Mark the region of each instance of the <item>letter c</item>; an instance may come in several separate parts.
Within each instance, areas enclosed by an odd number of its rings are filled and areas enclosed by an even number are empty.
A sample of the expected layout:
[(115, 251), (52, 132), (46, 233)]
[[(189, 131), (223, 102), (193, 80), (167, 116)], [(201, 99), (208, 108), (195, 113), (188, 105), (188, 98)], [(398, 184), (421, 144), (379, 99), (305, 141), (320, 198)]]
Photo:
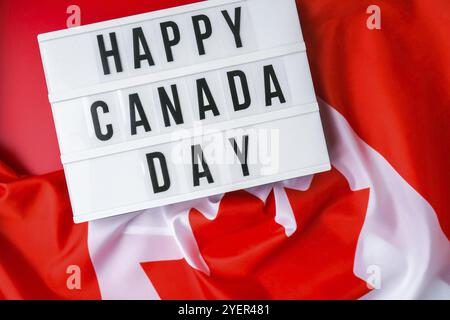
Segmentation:
[(100, 140), (103, 141), (107, 141), (111, 139), (113, 135), (113, 129), (112, 124), (107, 124), (106, 127), (106, 134), (102, 133), (102, 128), (101, 130), (99, 118), (98, 109), (102, 109), (103, 113), (109, 113), (109, 109), (107, 104), (103, 101), (97, 101), (92, 104), (90, 109), (94, 127), (96, 137)]

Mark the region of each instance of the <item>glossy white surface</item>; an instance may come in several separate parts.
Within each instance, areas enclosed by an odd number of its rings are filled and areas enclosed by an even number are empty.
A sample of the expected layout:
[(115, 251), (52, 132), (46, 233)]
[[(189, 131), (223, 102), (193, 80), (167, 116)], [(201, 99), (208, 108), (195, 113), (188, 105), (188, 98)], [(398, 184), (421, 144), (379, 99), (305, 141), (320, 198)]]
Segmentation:
[[(69, 190), (75, 221), (80, 222), (213, 195), (328, 170), (330, 166), (315, 95), (294, 0), (216, 0), (39, 35), (39, 41), (56, 129)], [(171, 186), (166, 192), (154, 193), (146, 155), (152, 152), (160, 152), (165, 156)], [(237, 70), (244, 72), (251, 102), (245, 110), (236, 111), (233, 106), (232, 89), (226, 73)], [(165, 123), (163, 113), (164, 108), (159, 92), (163, 87), (171, 101), (175, 101), (171, 86), (176, 86), (183, 122), (177, 125), (172, 117), (170, 126)], [(191, 148), (194, 144), (201, 146), (214, 181), (202, 177), (198, 186), (194, 184)], [(141, 68), (135, 68), (132, 29), (142, 28), (154, 62), (142, 61)], [(173, 63), (168, 61), (159, 24), (166, 21), (175, 21), (180, 31), (180, 42), (172, 47)], [(122, 71), (118, 72), (113, 56), (108, 58), (110, 74), (106, 74), (101, 58), (97, 37), (102, 34), (107, 51), (112, 48), (110, 32), (116, 36)], [(211, 23), (211, 36), (203, 41), (205, 53), (200, 55), (191, 17), (199, 14), (206, 15)], [(198, 87), (197, 80), (206, 80), (219, 114), (207, 111), (205, 119), (200, 119)], [(241, 149), (244, 134), (249, 136), (248, 157), (250, 175), (246, 177), (228, 138), (235, 138)], [(131, 95), (137, 95), (142, 105), (142, 111), (151, 129), (139, 126), (133, 131)], [(224, 17), (224, 10), (237, 22), (236, 7), (241, 9), (239, 34), (243, 47), (237, 45), (236, 38)], [(276, 91), (276, 80), (284, 97), (276, 96), (267, 106), (267, 66), (272, 66), (277, 79), (270, 78), (269, 92)], [(99, 100), (107, 106), (107, 110), (97, 109), (98, 125), (96, 132), (92, 106)], [(237, 98), (241, 102), (246, 100), (245, 89), (240, 78), (237, 82)], [(112, 129), (112, 136), (103, 140), (99, 138), (99, 127), (102, 134)], [(162, 179), (162, 168), (157, 168), (158, 180)], [(143, 120), (140, 113), (135, 120)]]

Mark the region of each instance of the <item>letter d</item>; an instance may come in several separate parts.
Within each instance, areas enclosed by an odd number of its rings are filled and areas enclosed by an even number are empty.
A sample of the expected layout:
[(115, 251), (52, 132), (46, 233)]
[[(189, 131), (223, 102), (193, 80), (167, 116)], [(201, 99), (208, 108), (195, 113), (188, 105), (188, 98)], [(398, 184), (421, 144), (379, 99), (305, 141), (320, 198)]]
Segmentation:
[[(151, 180), (154, 193), (159, 193), (167, 191), (170, 187), (171, 184), (169, 175), (165, 155), (160, 152), (155, 152), (153, 153), (146, 154), (146, 157), (150, 175)], [(158, 181), (158, 177), (155, 166), (155, 160), (158, 160), (160, 167), (163, 179), (162, 184)]]

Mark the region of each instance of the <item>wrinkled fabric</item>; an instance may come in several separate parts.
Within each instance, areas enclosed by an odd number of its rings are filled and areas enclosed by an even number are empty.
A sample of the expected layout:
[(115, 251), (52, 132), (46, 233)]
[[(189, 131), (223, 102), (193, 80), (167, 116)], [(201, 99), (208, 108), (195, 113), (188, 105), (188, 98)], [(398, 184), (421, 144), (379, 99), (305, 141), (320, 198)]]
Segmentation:
[[(446, 0), (420, 1), (370, 1), (298, 0), (300, 19), (307, 48), (309, 62), (317, 95), (344, 116), (358, 135), (368, 144), (383, 155), (387, 160), (431, 205), (435, 209), (444, 232), (450, 238), (450, 202), (447, 197), (450, 187), (450, 171), (448, 167), (450, 160), (450, 64), (450, 2)], [(365, 26), (369, 15), (365, 11), (372, 4), (379, 5), (381, 12), (381, 30), (370, 30)]]
[[(381, 11), (381, 31), (366, 28), (368, 1), (298, 0), (298, 8), (316, 93), (321, 100), (320, 106), (333, 170), (314, 176), (184, 204), (149, 210), (74, 226), (63, 171), (39, 176), (21, 176), (0, 161), (0, 297), (6, 299), (64, 299), (83, 298), (94, 299), (259, 298), (322, 299), (449, 298), (450, 266), (449, 242), (450, 220), (448, 194), (450, 190), (450, 91), (450, 3), (446, 0), (377, 1)], [(63, 19), (59, 19), (67, 6), (62, 2), (45, 1), (33, 8), (5, 1), (1, 11), (5, 15), (0, 22), (16, 26), (14, 36), (23, 34), (25, 41), (16, 42), (10, 27), (0, 41), (2, 78), (0, 82), (0, 150), (17, 148), (17, 156), (34, 169), (59, 169), (58, 154), (35, 34), (65, 27)], [(137, 1), (132, 3), (96, 3), (96, 10), (83, 2), (84, 24), (190, 2), (184, 1), (146, 3)], [(81, 269), (81, 290), (70, 290), (68, 267), (74, 265)], [(9, 152), (2, 152), (0, 158), (17, 169), (23, 165)], [(379, 268), (381, 279), (380, 288), (369, 288), (366, 283)], [(38, 18), (22, 19), (12, 15), (31, 9)]]
[[(93, 265), (90, 259), (87, 244), (87, 225), (75, 225), (72, 220), (70, 204), (63, 172), (61, 171), (42, 176), (30, 177), (19, 177), (3, 164), (0, 164), (0, 296), (5, 299), (86, 299), (99, 298), (100, 294)], [(71, 273), (69, 266), (78, 266), (81, 271), (82, 290), (70, 290), (67, 281)]]

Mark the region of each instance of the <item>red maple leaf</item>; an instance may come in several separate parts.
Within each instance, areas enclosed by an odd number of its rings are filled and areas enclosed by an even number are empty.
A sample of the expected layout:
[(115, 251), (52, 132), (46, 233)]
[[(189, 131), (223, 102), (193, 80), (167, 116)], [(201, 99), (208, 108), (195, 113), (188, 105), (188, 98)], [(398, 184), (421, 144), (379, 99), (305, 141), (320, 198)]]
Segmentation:
[(315, 176), (309, 190), (305, 192), (286, 189), (292, 207), (295, 214), (298, 228), (292, 236), (287, 237), (284, 228), (275, 222), (275, 199), (272, 193), (265, 204), (259, 199), (243, 190), (225, 195), (221, 203), (217, 218), (211, 221), (207, 219), (197, 210), (191, 210), (189, 220), (201, 253), (210, 270), (210, 275), (193, 268), (183, 259), (178, 260), (142, 263), (142, 266), (162, 299), (349, 299), (358, 298), (369, 291), (365, 283), (353, 274), (354, 259), (358, 237), (364, 221), (368, 200), (369, 190), (351, 191), (344, 177), (334, 170)]

